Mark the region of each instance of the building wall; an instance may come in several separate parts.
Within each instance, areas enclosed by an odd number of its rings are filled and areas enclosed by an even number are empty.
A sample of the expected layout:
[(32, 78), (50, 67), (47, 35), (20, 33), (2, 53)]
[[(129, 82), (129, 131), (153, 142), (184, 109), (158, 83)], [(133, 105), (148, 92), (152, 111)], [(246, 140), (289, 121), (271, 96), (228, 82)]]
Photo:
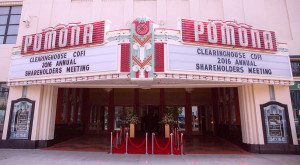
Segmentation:
[[(8, 77), (10, 59), (12, 47), (21, 45), (23, 35), (31, 34), (41, 32), (42, 29), (60, 24), (65, 24), (75, 22), (86, 23), (106, 19), (111, 21), (111, 25), (110, 30), (114, 30), (128, 28), (129, 23), (137, 16), (147, 16), (154, 20), (161, 27), (174, 29), (178, 28), (177, 23), (179, 18), (189, 18), (202, 20), (219, 19), (229, 21), (235, 21), (239, 23), (245, 23), (259, 29), (274, 30), (277, 36), (277, 41), (283, 43), (288, 43), (290, 55), (300, 55), (300, 49), (299, 45), (300, 41), (300, 33), (298, 29), (300, 29), (300, 1), (296, 0), (149, 0), (92, 0), (88, 1), (84, 0), (25, 0), (21, 1), (5, 0), (0, 0), (0, 6), (18, 5), (23, 4), (23, 8), (21, 18), (19, 29), (19, 34), (16, 45), (10, 44), (0, 45), (0, 58), (3, 65), (0, 66), (0, 81), (7, 81)], [(26, 21), (29, 21), (29, 26), (26, 27)]]
[[(189, 18), (202, 20), (217, 19), (228, 21), (234, 21), (251, 25), (255, 28), (275, 31), (277, 36), (277, 41), (289, 44), (290, 55), (300, 55), (300, 49), (299, 45), (300, 35), (300, 23), (299, 19), (300, 15), (300, 0), (42, 0), (23, 0), (23, 7), (19, 29), (19, 35), (16, 44), (6, 45), (0, 45), (0, 59), (4, 60), (0, 66), (0, 81), (7, 81), (12, 47), (17, 46), (21, 46), (22, 36), (40, 32), (45, 28), (62, 24), (77, 22), (85, 23), (97, 21), (108, 18), (111, 22), (110, 30), (114, 30), (128, 28), (129, 23), (137, 16), (148, 16), (163, 28), (177, 29), (177, 22), (179, 18)], [(241, 104), (241, 114), (243, 134), (243, 142), (249, 144), (263, 144), (262, 126), (259, 105), (269, 101), (269, 93), (267, 85), (243, 85), (239, 87), (239, 96)], [(28, 87), (28, 98), (36, 101), (32, 135), (31, 140), (44, 140), (53, 139), (57, 88), (51, 86), (35, 85)], [(276, 97), (276, 101), (287, 104), (290, 112), (292, 110), (288, 86), (275, 86)], [(21, 97), (22, 91), (22, 87), (11, 87), (8, 102)], [(294, 142), (292, 143), (297, 144), (294, 121), (291, 113), (289, 114)], [(5, 127), (3, 133), (2, 139), (6, 138), (9, 113), (6, 113)], [(8, 1), (0, 0), (0, 5), (13, 5), (12, 1)], [(10, 103), (6, 109), (10, 110)], [(183, 96), (181, 100), (185, 100)]]
[[(289, 43), (291, 56), (300, 54), (300, 48), (296, 46), (299, 43), (300, 33), (296, 30), (300, 28), (299, 17), (300, 13), (299, 9), (300, 3), (298, 0), (212, 0), (124, 0), (94, 0), (90, 1), (80, 0), (23, 0), (23, 8), (18, 40), (17, 45), (21, 45), (21, 39), (23, 35), (40, 32), (44, 28), (50, 27), (59, 24), (64, 24), (74, 22), (80, 22), (85, 23), (97, 21), (103, 19), (108, 19), (112, 22), (110, 30), (114, 30), (127, 28), (128, 24), (137, 16), (148, 16), (162, 27), (177, 29), (177, 20), (180, 18), (188, 18), (204, 20), (214, 20), (218, 19), (229, 21), (235, 21), (239, 23), (245, 23), (259, 29), (274, 30), (277, 36), (278, 42)], [(30, 27), (26, 29), (24, 20), (30, 20)]]
[[(266, 103), (270, 101), (269, 86), (261, 84), (255, 84), (253, 85), (245, 85), (239, 88), (240, 114), (241, 112), (241, 124), (242, 130), (243, 142), (247, 144), (264, 144), (264, 139), (262, 122), (260, 105)], [(275, 85), (274, 87), (275, 95), (275, 101), (285, 104), (287, 104), (288, 107), (290, 123), (293, 140), (293, 144), (298, 144), (295, 126), (294, 120), (293, 111), (290, 99), (289, 88), (288, 86), (283, 86)]]
[(0, 62), (1, 60), (0, 69), (0, 82), (7, 82), (8, 79), (10, 66), (11, 56), (12, 47), (15, 45), (11, 44), (3, 44), (5, 45), (0, 45)]
[[(32, 128), (31, 140), (46, 140), (53, 139), (54, 137), (55, 115), (56, 111), (57, 93), (58, 89), (57, 87), (42, 85), (34, 85), (32, 86), (28, 86), (26, 97), (27, 98), (35, 101), (35, 105), (33, 121)], [(23, 87), (20, 86), (16, 87), (11, 87), (8, 100), (7, 110), (10, 110), (11, 106), (11, 101), (21, 98), (22, 96)], [(9, 117), (10, 113), (6, 113), (4, 126), (2, 138), (4, 140), (6, 139), (8, 123), (9, 121)], [(6, 111), (9, 112), (11, 111)]]

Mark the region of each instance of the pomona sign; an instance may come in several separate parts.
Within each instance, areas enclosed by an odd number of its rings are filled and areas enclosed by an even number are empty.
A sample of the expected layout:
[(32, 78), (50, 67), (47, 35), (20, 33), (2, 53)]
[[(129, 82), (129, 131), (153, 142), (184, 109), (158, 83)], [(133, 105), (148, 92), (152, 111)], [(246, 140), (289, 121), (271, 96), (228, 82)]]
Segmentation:
[(248, 49), (266, 51), (270, 51), (274, 52), (277, 51), (275, 32), (271, 31), (262, 30), (254, 29), (249, 25), (243, 24), (238, 24), (234, 22), (230, 21), (200, 21), (196, 20), (183, 19), (181, 20), (182, 36), (182, 41), (185, 42), (199, 44), (206, 44), (220, 46), (224, 47)]
[(53, 50), (68, 48), (94, 44), (102, 44), (104, 41), (105, 25), (105, 21), (101, 21), (92, 23), (80, 25), (77, 23), (71, 23), (67, 25), (60, 24), (55, 27), (51, 27), (43, 30), (44, 32), (31, 35), (28, 35), (23, 37), (21, 54), (25, 55), (40, 52), (45, 52)]

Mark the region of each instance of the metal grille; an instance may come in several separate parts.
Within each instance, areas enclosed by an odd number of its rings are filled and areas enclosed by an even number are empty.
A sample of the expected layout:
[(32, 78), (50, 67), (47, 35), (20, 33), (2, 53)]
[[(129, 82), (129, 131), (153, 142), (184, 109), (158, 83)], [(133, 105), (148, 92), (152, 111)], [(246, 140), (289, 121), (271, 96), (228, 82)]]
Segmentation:
[(155, 72), (164, 72), (164, 44), (166, 43), (156, 43), (155, 46)]
[(121, 45), (121, 72), (130, 72), (130, 43), (124, 43), (122, 44)]

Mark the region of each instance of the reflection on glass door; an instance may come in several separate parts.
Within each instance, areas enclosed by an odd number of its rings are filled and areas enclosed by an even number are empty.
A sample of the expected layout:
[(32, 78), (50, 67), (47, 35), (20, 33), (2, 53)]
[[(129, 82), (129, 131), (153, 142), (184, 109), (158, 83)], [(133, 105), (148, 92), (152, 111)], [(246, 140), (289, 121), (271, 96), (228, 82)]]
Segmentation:
[[(177, 126), (180, 131), (185, 131), (185, 124), (186, 126), (185, 121), (186, 123), (185, 118), (185, 107), (183, 106), (166, 106), (166, 110), (165, 113), (169, 113), (173, 114), (175, 123), (175, 125), (172, 125), (176, 127)], [(177, 124), (176, 122), (177, 120)]]
[(4, 83), (0, 83), (0, 137), (2, 137), (2, 133), (4, 125), (5, 114), (6, 110), (8, 97), (9, 91), (9, 87)]
[(89, 125), (88, 130), (89, 128), (89, 133), (94, 133), (98, 134), (102, 131), (107, 130), (108, 118), (108, 106), (92, 106), (90, 107), (89, 120)]
[(141, 120), (141, 131), (144, 132), (159, 132), (159, 108), (161, 107), (154, 105), (145, 105), (141, 107), (141, 116), (140, 114)]
[(98, 106), (92, 106), (90, 107), (89, 120), (89, 131), (96, 131), (100, 129), (99, 126), (100, 128), (100, 111)]
[(195, 131), (199, 131), (199, 115), (198, 106), (192, 106), (192, 130)]
[[(134, 108), (132, 107), (124, 107), (124, 113), (126, 114), (123, 114), (124, 118), (125, 121), (126, 119), (126, 115), (132, 113), (130, 114), (134, 113)], [(127, 122), (122, 122), (128, 125), (130, 124), (130, 123), (126, 121)]]
[(185, 107), (176, 107), (178, 116), (177, 122), (178, 120), (177, 124), (178, 122), (178, 127), (180, 131), (184, 131), (185, 129)]
[(108, 130), (108, 106), (105, 106), (104, 109), (104, 130)]
[(114, 130), (120, 130), (122, 125), (123, 116), (122, 111), (123, 113), (123, 107), (121, 106), (115, 106), (115, 110), (114, 125)]

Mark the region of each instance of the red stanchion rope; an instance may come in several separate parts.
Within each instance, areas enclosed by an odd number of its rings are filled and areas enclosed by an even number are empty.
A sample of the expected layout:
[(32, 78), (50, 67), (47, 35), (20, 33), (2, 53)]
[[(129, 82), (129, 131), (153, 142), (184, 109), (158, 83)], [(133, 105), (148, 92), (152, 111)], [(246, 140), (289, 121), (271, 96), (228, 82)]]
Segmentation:
[(166, 150), (166, 149), (168, 146), (170, 142), (171, 137), (170, 139), (169, 137), (169, 140), (165, 147), (161, 148), (163, 147), (160, 147), (156, 139), (155, 135), (154, 134), (154, 139), (157, 146), (159, 150), (163, 151)]
[(173, 144), (173, 148), (176, 152), (179, 151), (177, 152), (181, 151), (181, 149), (183, 145), (183, 143), (181, 144), (178, 150), (176, 148), (174, 140), (175, 141), (174, 139)]
[(146, 141), (146, 136), (145, 139), (140, 145), (137, 145), (133, 144), (133, 143), (129, 137), (129, 141), (133, 147), (138, 148), (140, 148), (143, 144), (144, 146), (144, 144)]
[(118, 148), (115, 144), (115, 142), (114, 142), (116, 138), (115, 139), (112, 137), (113, 144), (116, 149), (120, 149), (124, 147), (125, 145), (125, 140), (124, 140), (122, 145), (120, 145), (122, 146)]

